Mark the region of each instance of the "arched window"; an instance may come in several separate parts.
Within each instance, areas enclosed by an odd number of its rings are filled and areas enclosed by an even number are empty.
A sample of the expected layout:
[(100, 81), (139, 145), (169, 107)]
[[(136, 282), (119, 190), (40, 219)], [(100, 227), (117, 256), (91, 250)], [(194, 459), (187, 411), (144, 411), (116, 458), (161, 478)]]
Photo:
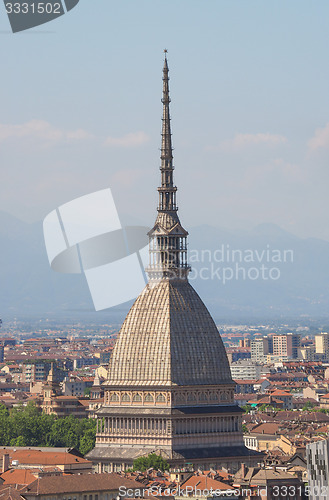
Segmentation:
[(202, 402), (206, 402), (208, 399), (207, 394), (205, 392), (201, 392), (199, 396), (199, 401)]
[(215, 392), (210, 392), (210, 400), (213, 401), (217, 401), (217, 393)]
[(194, 393), (189, 393), (187, 399), (188, 402), (194, 402), (196, 401), (196, 397), (195, 397)]

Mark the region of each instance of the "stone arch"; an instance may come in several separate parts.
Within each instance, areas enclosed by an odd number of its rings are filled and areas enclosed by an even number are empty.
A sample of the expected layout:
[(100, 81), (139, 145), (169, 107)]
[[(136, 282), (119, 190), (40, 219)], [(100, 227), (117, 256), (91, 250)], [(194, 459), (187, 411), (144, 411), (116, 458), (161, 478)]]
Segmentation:
[(220, 396), (221, 401), (226, 401), (228, 400), (228, 396), (227, 392), (222, 392), (221, 394), (221, 398)]
[(188, 392), (187, 401), (190, 402), (196, 402), (197, 400), (195, 393), (191, 392), (189, 394)]
[(203, 391), (199, 393), (199, 401), (202, 402), (206, 402), (208, 401), (208, 397), (206, 392)]

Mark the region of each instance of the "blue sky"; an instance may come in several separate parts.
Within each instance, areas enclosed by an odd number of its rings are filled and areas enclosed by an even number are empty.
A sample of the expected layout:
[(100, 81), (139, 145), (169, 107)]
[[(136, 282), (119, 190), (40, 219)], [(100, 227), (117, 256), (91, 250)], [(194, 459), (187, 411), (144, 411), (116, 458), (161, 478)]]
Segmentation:
[(329, 100), (328, 29), (329, 3), (325, 0), (316, 1), (192, 0), (142, 1), (80, 0), (78, 6), (61, 18), (34, 30), (12, 35), (3, 4), (0, 10), (0, 52), (2, 62), (0, 108), (0, 209), (30, 222), (42, 219), (57, 206), (89, 192), (111, 187), (121, 215), (151, 226), (156, 215), (161, 117), (161, 74), (164, 48), (168, 49), (171, 83), (173, 140), (175, 148), (176, 179), (181, 218), (185, 226), (207, 223), (227, 228), (249, 228), (261, 223), (274, 223), (299, 236), (329, 239), (328, 202)]

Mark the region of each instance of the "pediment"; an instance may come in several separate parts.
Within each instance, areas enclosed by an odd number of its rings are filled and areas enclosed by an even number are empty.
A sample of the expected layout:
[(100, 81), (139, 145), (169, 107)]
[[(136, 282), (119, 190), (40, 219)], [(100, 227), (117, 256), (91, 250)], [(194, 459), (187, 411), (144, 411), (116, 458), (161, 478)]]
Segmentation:
[(156, 224), (148, 233), (147, 232), (148, 236), (153, 236), (160, 235), (158, 236), (164, 235), (168, 235), (169, 233), (169, 231), (167, 230), (159, 224)]
[(188, 234), (188, 232), (179, 224), (177, 224), (167, 232), (169, 233), (167, 234), (172, 235), (182, 236), (186, 237)]

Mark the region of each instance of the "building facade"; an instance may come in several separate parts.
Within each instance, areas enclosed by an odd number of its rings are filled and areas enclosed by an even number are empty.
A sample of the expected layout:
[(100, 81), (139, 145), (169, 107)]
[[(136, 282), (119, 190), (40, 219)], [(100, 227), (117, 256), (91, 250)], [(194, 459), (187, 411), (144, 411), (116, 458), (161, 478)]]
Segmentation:
[(189, 266), (187, 262), (187, 232), (180, 223), (176, 201), (176, 187), (173, 180), (173, 160), (169, 106), (169, 87), (168, 64), (165, 56), (163, 72), (163, 108), (161, 158), (158, 214), (153, 228), (149, 233), (149, 265), (147, 269), (149, 282), (130, 310), (122, 326), (110, 360), (108, 380), (104, 384), (104, 406), (98, 412), (96, 447), (86, 456), (97, 465), (99, 471), (117, 471), (131, 466), (135, 458), (153, 453), (161, 454), (172, 466), (183, 466), (187, 463), (204, 468), (225, 466), (237, 469), (242, 457), (246, 455), (252, 460), (252, 452), (244, 446), (241, 421), (242, 410), (234, 403), (234, 386), (224, 346), (215, 324), (204, 304), (188, 282)]
[(321, 441), (317, 441), (306, 445), (306, 452), (308, 476), (308, 487), (309, 497), (313, 500), (323, 500), (324, 498), (328, 498), (329, 484), (329, 439), (325, 439)]
[(39, 362), (35, 361), (33, 362), (29, 362), (23, 363), (22, 368), (22, 383), (33, 383), (42, 381), (46, 380), (52, 363), (48, 362), (41, 361)]
[(315, 335), (315, 359), (317, 359), (323, 361), (328, 361), (329, 359), (329, 334), (326, 332), (321, 332), (321, 334), (317, 335)]
[(60, 385), (57, 380), (53, 362), (51, 364), (51, 368), (48, 375), (47, 380), (43, 385), (42, 395), (39, 401), (40, 407), (44, 413), (58, 417), (66, 417), (72, 415), (78, 418), (85, 418), (88, 416), (87, 411), (87, 406), (83, 405), (78, 396), (70, 395), (62, 395), (62, 391)]
[(269, 340), (266, 336), (262, 338), (258, 338), (251, 341), (251, 358), (253, 361), (262, 362), (266, 362), (266, 357), (269, 353)]
[(262, 366), (258, 363), (254, 361), (248, 360), (240, 360), (235, 362), (230, 365), (232, 377), (235, 380), (252, 380), (256, 381), (260, 379), (262, 371)]
[(273, 341), (273, 355), (279, 357), (290, 359), (291, 358), (298, 359), (298, 351), (300, 348), (300, 334), (288, 333), (287, 334), (277, 335), (272, 335)]

